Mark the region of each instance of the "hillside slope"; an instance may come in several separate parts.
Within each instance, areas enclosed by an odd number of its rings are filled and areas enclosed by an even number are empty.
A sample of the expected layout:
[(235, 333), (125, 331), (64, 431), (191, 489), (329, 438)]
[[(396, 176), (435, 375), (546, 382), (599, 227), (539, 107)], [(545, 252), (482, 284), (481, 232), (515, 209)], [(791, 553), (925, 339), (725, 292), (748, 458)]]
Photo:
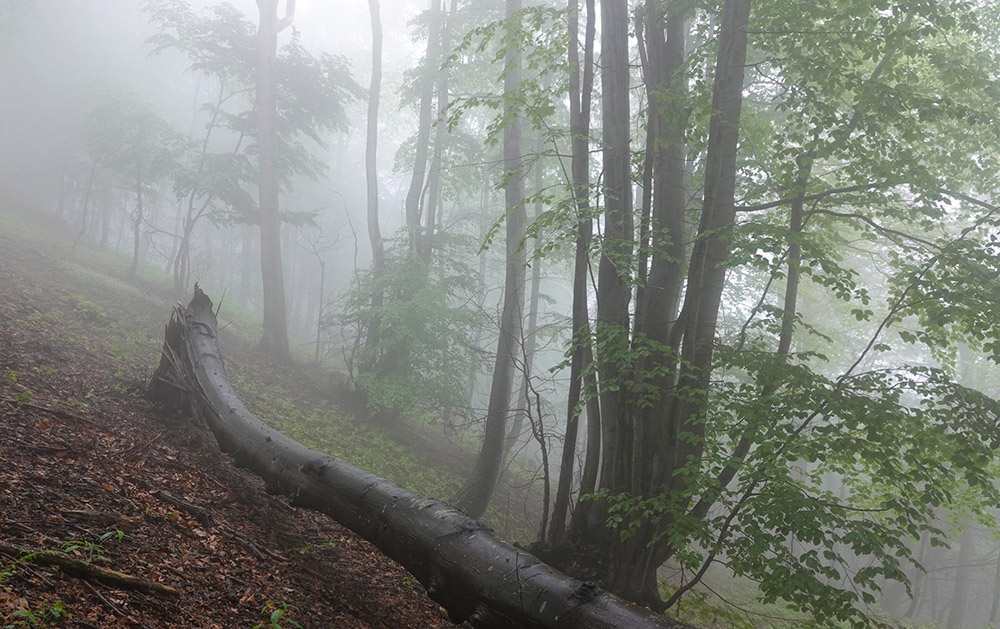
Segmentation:
[(334, 627), (451, 627), (413, 578), (360, 539), (323, 516), (294, 509), (266, 494), (256, 477), (234, 468), (200, 429), (147, 403), (141, 390), (156, 360), (168, 311), (152, 286), (135, 288), (100, 272), (98, 261), (83, 265), (61, 259), (59, 239), (48, 242), (10, 215), (0, 216), (0, 432), (0, 546), (50, 551), (177, 588), (180, 597), (131, 590), (76, 576), (65, 570), (0, 554), (0, 626), (155, 627), (268, 627), (273, 614), (279, 626)]

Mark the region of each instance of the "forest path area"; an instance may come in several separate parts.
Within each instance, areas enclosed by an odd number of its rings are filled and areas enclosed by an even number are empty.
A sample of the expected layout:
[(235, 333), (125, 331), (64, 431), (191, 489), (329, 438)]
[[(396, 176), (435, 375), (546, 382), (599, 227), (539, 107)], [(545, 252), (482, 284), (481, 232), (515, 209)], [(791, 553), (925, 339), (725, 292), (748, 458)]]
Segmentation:
[[(0, 226), (0, 454), (0, 547), (45, 551), (176, 588), (180, 596), (127, 589), (45, 565), (37, 557), (19, 560), (0, 553), (0, 626), (102, 627), (293, 627), (292, 620), (306, 627), (452, 627), (412, 577), (366, 542), (324, 516), (295, 508), (268, 494), (257, 477), (233, 467), (206, 432), (144, 400), (144, 380), (159, 357), (154, 350), (145, 362), (128, 349), (136, 341), (158, 348), (168, 313), (148, 292), (117, 284), (114, 291), (101, 291), (93, 271), (69, 262)], [(123, 303), (120, 291), (129, 289), (134, 297)]]

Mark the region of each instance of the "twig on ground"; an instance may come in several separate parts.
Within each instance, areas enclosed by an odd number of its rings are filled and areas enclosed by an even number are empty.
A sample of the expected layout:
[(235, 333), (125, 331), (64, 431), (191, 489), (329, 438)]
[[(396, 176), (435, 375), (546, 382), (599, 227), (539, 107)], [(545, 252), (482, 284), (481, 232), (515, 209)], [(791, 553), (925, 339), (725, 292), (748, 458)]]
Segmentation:
[(60, 551), (52, 551), (48, 550), (34, 551), (7, 545), (0, 544), (0, 553), (7, 555), (22, 563), (32, 563), (38, 565), (55, 565), (63, 568), (84, 578), (100, 580), (127, 589), (155, 592), (179, 597), (179, 592), (175, 589), (164, 584), (144, 579), (106, 568), (96, 566), (88, 562), (75, 559)]

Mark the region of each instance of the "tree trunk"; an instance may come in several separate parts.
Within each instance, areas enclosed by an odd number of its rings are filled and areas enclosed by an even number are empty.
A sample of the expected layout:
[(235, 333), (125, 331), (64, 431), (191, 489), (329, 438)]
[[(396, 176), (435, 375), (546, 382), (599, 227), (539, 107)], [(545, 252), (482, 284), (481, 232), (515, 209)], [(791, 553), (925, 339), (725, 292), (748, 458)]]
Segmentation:
[[(383, 37), (378, 0), (369, 0), (369, 9), (372, 33), (372, 69), (368, 99), (366, 149), (365, 158), (367, 193), (367, 224), (372, 253), (372, 279), (377, 283), (384, 266), (384, 245), (381, 234), (379, 216), (379, 190), (377, 172), (378, 117), (382, 76), (382, 59)], [(376, 315), (369, 326), (364, 341), (373, 356), (379, 340), (379, 322)], [(372, 293), (371, 307), (376, 314), (382, 307), (384, 302), (384, 295), (380, 287)], [(319, 330), (317, 326), (317, 362), (319, 359)], [(372, 369), (375, 364), (367, 364), (366, 369)]]
[(598, 279), (597, 334), (606, 351), (597, 353), (602, 390), (600, 396), (603, 429), (602, 442), (606, 453), (601, 472), (601, 485), (614, 493), (626, 489), (631, 473), (632, 428), (625, 401), (625, 387), (621, 386), (626, 375), (621, 361), (613, 357), (624, 350), (629, 336), (629, 306), (632, 291), (631, 264), (634, 241), (632, 209), (630, 122), (629, 14), (626, 0), (608, 0), (601, 3), (601, 65), (605, 223), (605, 230)]
[(71, 251), (75, 251), (80, 240), (86, 232), (88, 224), (88, 219), (90, 199), (96, 174), (98, 167), (98, 163), (95, 159), (92, 164), (84, 197), (81, 218), (81, 222), (80, 229), (72, 244)]
[(103, 196), (101, 215), (100, 248), (107, 249), (109, 245), (109, 241), (111, 225), (111, 210), (112, 206), (110, 189)]
[[(584, 391), (586, 392), (587, 446), (579, 491), (580, 496), (593, 493), (596, 489), (603, 448), (603, 418), (598, 395), (597, 375), (589, 369), (594, 360), (591, 336), (588, 291), (590, 279), (589, 248), (593, 233), (593, 221), (590, 215), (589, 140), (594, 74), (594, 49), (596, 34), (596, 13), (595, 0), (586, 0), (587, 16), (585, 36), (580, 118), (573, 140), (579, 144), (573, 152), (577, 157), (573, 167), (573, 177), (578, 186), (576, 202), (579, 210), (574, 279), (574, 320), (586, 326), (583, 342), (579, 347)], [(577, 505), (571, 523), (570, 538), (575, 541), (583, 540), (592, 521), (591, 512), (594, 501), (585, 501)], [(578, 296), (582, 301), (577, 303)]]
[[(507, 209), (506, 228), (506, 265), (503, 304), (501, 315), (499, 336), (482, 447), (471, 475), (456, 496), (455, 505), (473, 517), (479, 518), (485, 511), (502, 468), (507, 421), (521, 338), (524, 286), (525, 254), (523, 244), (526, 228), (526, 214), (523, 201), (523, 181), (520, 119), (515, 114), (504, 128), (505, 205)], [(521, 53), (513, 45), (506, 53), (504, 91), (509, 95), (517, 90), (521, 79)], [(521, 0), (506, 0), (506, 15), (508, 20), (516, 19), (521, 7)]]
[(434, 90), (434, 71), (440, 63), (441, 0), (430, 0), (430, 22), (426, 55), (424, 84), (419, 107), (418, 130), (416, 141), (413, 171), (405, 202), (405, 219), (409, 236), (409, 249), (415, 260), (420, 250), (420, 204), (425, 184), (432, 118), (432, 110)]
[(317, 316), (316, 321), (316, 342), (314, 360), (318, 365), (321, 360), (322, 335), (325, 310), (325, 273), (326, 265), (324, 260), (318, 256), (319, 259), (320, 273), (320, 280), (318, 290), (318, 304), (316, 307)]
[(902, 618), (916, 618), (922, 603), (927, 579), (926, 567), (935, 564), (940, 557), (940, 549), (929, 545), (930, 534), (926, 532), (921, 536), (921, 542), (915, 561), (924, 568), (916, 571), (911, 583), (912, 598)]
[[(668, 401), (671, 411), (648, 461), (643, 461), (644, 473), (653, 477), (651, 487), (685, 495), (688, 475), (676, 473), (684, 467), (699, 464), (703, 450), (704, 422), (702, 416), (707, 398), (719, 311), (726, 273), (725, 261), (730, 251), (730, 235), (735, 219), (736, 154), (738, 142), (751, 0), (727, 0), (723, 8), (719, 50), (713, 86), (713, 101), (706, 157), (704, 198), (700, 224), (687, 276), (684, 305), (670, 335), (671, 344), (678, 343), (681, 359), (674, 391), (684, 392)], [(611, 590), (653, 606), (661, 607), (655, 571), (673, 552), (668, 543), (657, 540), (657, 535), (676, 513), (667, 514), (642, 523), (628, 539), (614, 538), (610, 576), (606, 582)], [(615, 457), (627, 456), (627, 450), (621, 447)]]
[(133, 218), (133, 252), (132, 261), (129, 272), (129, 278), (135, 279), (140, 261), (141, 245), (141, 226), (144, 218), (143, 211), (142, 180), (142, 169), (141, 160), (136, 162), (136, 209)]
[[(442, 156), (445, 142), (447, 125), (444, 118), (449, 101), (449, 74), (448, 67), (438, 69), (437, 104), (438, 111), (433, 152), (427, 186), (428, 190), (424, 233), (420, 247), (421, 258), (424, 264), (429, 266), (431, 262), (435, 224), (441, 195)], [(444, 59), (451, 54), (451, 27), (457, 13), (457, 0), (451, 0), (448, 16), (442, 28), (440, 58)]]
[(684, 281), (684, 260), (685, 250), (684, 215), (687, 197), (686, 186), (685, 114), (682, 105), (686, 82), (683, 71), (687, 25), (681, 8), (676, 2), (668, 12), (661, 1), (647, 0), (642, 23), (649, 56), (646, 71), (649, 129), (646, 160), (650, 163), (650, 179), (646, 185), (649, 194), (651, 243), (649, 276), (637, 292), (635, 344), (650, 344), (648, 358), (640, 363), (638, 377), (648, 380), (658, 399), (642, 400), (633, 435), (636, 463), (633, 467), (630, 483), (632, 493), (646, 495), (658, 490), (655, 477), (649, 471), (661, 445), (674, 373), (661, 367), (674, 363), (672, 357), (659, 349), (668, 347), (671, 328), (674, 323)]
[(164, 273), (172, 272), (175, 266), (176, 259), (179, 249), (183, 210), (183, 204), (180, 198), (176, 198), (176, 212), (174, 216), (174, 225), (171, 241), (171, 251), (164, 267)]
[(456, 623), (468, 621), (475, 627), (502, 628), (589, 628), (626, 627), (638, 629), (687, 626), (626, 603), (590, 584), (571, 579), (523, 551), (498, 540), (489, 529), (440, 502), (421, 497), (339, 459), (309, 449), (264, 424), (247, 410), (228, 381), (218, 343), (217, 324), (211, 300), (197, 287), (188, 308), (177, 307), (168, 326), (160, 364), (149, 385), (150, 396), (203, 417), (215, 435), (222, 450), (231, 454), (237, 465), (247, 467), (263, 478), (270, 491), (290, 496), (293, 505), (323, 512), (375, 544), (385, 554), (400, 563), (424, 584), (430, 597), (444, 607)]
[[(531, 401), (530, 396), (532, 369), (537, 342), (536, 336), (540, 290), (542, 257), (538, 255), (541, 248), (542, 235), (539, 229), (534, 241), (528, 304), (527, 325), (523, 335), (523, 343), (521, 380), (518, 391), (515, 414), (506, 438), (503, 455), (505, 461), (521, 436), (525, 420), (529, 418)], [(540, 158), (536, 158), (534, 165), (534, 190), (537, 194), (542, 192), (542, 166)], [(533, 220), (538, 220), (542, 211), (542, 203), (540, 199), (534, 203)], [(536, 155), (540, 156), (543, 150), (543, 136), (539, 133), (536, 145)], [(547, 459), (546, 445), (541, 443), (545, 455)], [(543, 418), (539, 416), (536, 421), (541, 422)], [(548, 508), (547, 500), (543, 507)], [(531, 432), (535, 432), (534, 425)]]
[(950, 602), (950, 608), (946, 625), (946, 629), (962, 629), (965, 623), (965, 615), (969, 602), (969, 596), (972, 585), (974, 567), (970, 564), (974, 561), (977, 538), (977, 532), (968, 522), (960, 537), (960, 548), (954, 588)]
[[(568, 57), (570, 73), (569, 81), (571, 140), (571, 188), (577, 216), (577, 231), (573, 281), (572, 323), (573, 335), (573, 352), (571, 357), (566, 428), (560, 467), (560, 473), (548, 537), (551, 544), (557, 547), (563, 542), (570, 499), (581, 411), (580, 406), (583, 372), (589, 365), (591, 358), (590, 346), (591, 340), (588, 301), (589, 252), (594, 220), (590, 217), (589, 156), (590, 107), (593, 84), (593, 50), (596, 18), (594, 0), (587, 0), (587, 15), (581, 85), (581, 66), (579, 58), (579, 0), (569, 0), (568, 9), (570, 34), (571, 38)], [(587, 417), (588, 427), (598, 428), (588, 433), (586, 462), (581, 486), (589, 484), (589, 490), (593, 491), (598, 469), (600, 446), (600, 422), (599, 407), (594, 399), (593, 409), (588, 407)], [(589, 508), (589, 503), (577, 507)]]
[(990, 626), (996, 626), (999, 619), (1000, 621), (1000, 554), (998, 554), (994, 579), (992, 585), (993, 593), (991, 609), (989, 620)]
[(278, 32), (277, 9), (278, 0), (257, 0), (260, 16), (257, 38), (256, 105), (259, 172), (258, 179), (258, 199), (260, 215), (261, 261), (263, 297), (263, 336), (261, 342), (262, 349), (278, 359), (291, 360), (287, 328), (285, 288), (282, 267), (279, 208), (277, 111), (275, 70)]

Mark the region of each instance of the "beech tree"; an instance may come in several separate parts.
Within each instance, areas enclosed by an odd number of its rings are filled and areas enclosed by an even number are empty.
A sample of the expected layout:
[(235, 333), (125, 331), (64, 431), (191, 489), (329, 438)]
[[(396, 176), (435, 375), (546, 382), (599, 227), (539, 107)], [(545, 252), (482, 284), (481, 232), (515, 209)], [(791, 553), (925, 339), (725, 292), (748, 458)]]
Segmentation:
[[(178, 247), (172, 261), (175, 289), (179, 293), (188, 287), (190, 246), (195, 229), (206, 218), (220, 224), (260, 224), (262, 216), (258, 201), (248, 190), (258, 186), (261, 172), (254, 160), (258, 130), (255, 102), (258, 52), (258, 28), (233, 6), (224, 3), (196, 13), (184, 0), (147, 0), (144, 7), (157, 31), (149, 40), (155, 53), (174, 49), (191, 61), (190, 71), (203, 78), (206, 87), (196, 91), (197, 108), (192, 130), (198, 129), (202, 114), (207, 118), (200, 134), (192, 138), (174, 182), (174, 192), (178, 199)], [(345, 106), (360, 95), (360, 87), (354, 82), (343, 59), (325, 53), (316, 55), (305, 49), (294, 32), (290, 40), (277, 52), (272, 73), (275, 103), (278, 108), (274, 129), (278, 132), (273, 173), (275, 180), (271, 198), (290, 186), (294, 177), (319, 178), (325, 167), (312, 153), (327, 146), (326, 133), (348, 129)], [(274, 204), (274, 216), (283, 221), (303, 218), (290, 212), (279, 213)], [(261, 260), (274, 257), (261, 250)], [(200, 100), (206, 92), (209, 98), (202, 104)], [(275, 11), (275, 29), (280, 24)]]
[[(763, 600), (785, 599), (821, 623), (872, 622), (863, 609), (886, 581), (905, 581), (913, 537), (925, 532), (943, 544), (934, 509), (969, 510), (969, 495), (988, 505), (995, 490), (972, 460), (993, 461), (995, 402), (955, 382), (948, 370), (955, 342), (972, 336), (988, 354), (996, 347), (982, 316), (994, 308), (974, 293), (952, 291), (960, 273), (955, 255), (965, 256), (964, 272), (990, 277), (994, 204), (982, 197), (999, 145), (983, 95), (996, 89), (996, 76), (974, 72), (995, 56), (997, 32), (975, 26), (974, 8), (843, 2), (814, 12), (788, 3), (757, 5), (731, 0), (718, 12), (681, 2), (640, 4), (632, 43), (625, 3), (603, 3), (601, 25), (601, 183), (589, 191), (602, 199), (595, 325), (591, 329), (585, 307), (574, 317), (570, 367), (583, 401), (572, 394), (563, 463), (549, 539), (535, 549), (559, 565), (596, 579), (614, 591), (662, 610), (675, 604), (717, 562), (760, 583)], [(656, 571), (669, 558), (693, 574), (662, 597)], [(573, 479), (577, 425), (584, 405), (590, 431), (582, 477)], [(924, 352), (903, 366), (878, 359), (892, 347), (889, 335)], [(576, 112), (580, 37), (571, 19), (570, 102)], [(858, 323), (855, 334), (838, 329), (838, 343), (822, 332), (833, 313)], [(880, 269), (865, 262), (852, 234), (890, 260)], [(579, 264), (574, 303), (586, 304), (586, 265)], [(938, 471), (915, 470), (898, 454), (902, 447)], [(802, 50), (802, 37), (830, 38), (837, 43)], [(645, 102), (628, 104), (630, 85), (641, 80)], [(842, 496), (829, 490), (830, 477), (849, 487)], [(567, 516), (574, 491), (587, 496)], [(632, 50), (639, 57), (639, 75), (629, 72)], [(634, 181), (641, 182), (641, 198), (631, 200)], [(639, 144), (630, 136), (638, 126), (646, 135)], [(600, 476), (592, 480), (599, 452)]]
[(257, 34), (256, 108), (258, 162), (258, 202), (260, 214), (261, 264), (263, 288), (263, 337), (260, 346), (269, 353), (284, 360), (290, 359), (286, 314), (286, 302), (282, 266), (279, 209), (277, 106), (275, 71), (278, 33), (290, 26), (294, 18), (295, 0), (286, 0), (285, 15), (279, 20), (277, 16), (278, 0), (257, 0), (260, 17)]
[[(378, 127), (378, 115), (381, 93), (382, 71), (382, 52), (383, 40), (380, 10), (378, 0), (369, 0), (369, 10), (372, 34), (372, 67), (367, 106), (366, 146), (365, 161), (367, 208), (367, 227), (372, 253), (372, 275), (376, 276), (381, 273), (385, 265), (385, 254), (379, 216), (379, 191), (377, 167)], [(378, 343), (378, 319), (368, 325), (366, 343), (375, 347)], [(382, 308), (385, 293), (377, 287), (370, 298), (373, 311)], [(371, 370), (371, 364), (366, 367)]]
[[(517, 106), (511, 102), (505, 108), (503, 135), (503, 158), (505, 174), (504, 193), (506, 211), (505, 264), (504, 290), (499, 335), (481, 450), (472, 473), (457, 495), (455, 505), (473, 517), (479, 517), (485, 512), (502, 467), (507, 431), (507, 418), (511, 408), (511, 397), (516, 370), (515, 364), (520, 353), (526, 256), (523, 243), (526, 231), (526, 211), (524, 205), (522, 130)], [(519, 48), (510, 45), (506, 52), (504, 70), (504, 103), (515, 99), (521, 78), (521, 53)], [(507, 0), (505, 6), (508, 28), (519, 29), (514, 20), (518, 17), (522, 6), (520, 0)]]

